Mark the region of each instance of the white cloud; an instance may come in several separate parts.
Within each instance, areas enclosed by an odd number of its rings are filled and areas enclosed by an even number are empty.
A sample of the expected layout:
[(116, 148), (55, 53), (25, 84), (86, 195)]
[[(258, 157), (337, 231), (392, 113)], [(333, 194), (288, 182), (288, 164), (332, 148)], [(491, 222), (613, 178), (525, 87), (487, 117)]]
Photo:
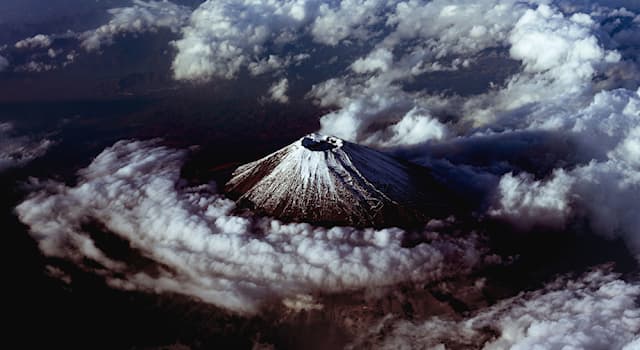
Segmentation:
[(503, 176), (498, 186), (498, 200), (497, 207), (491, 210), (490, 214), (494, 216), (510, 218), (514, 224), (522, 228), (528, 229), (535, 224), (556, 226), (561, 228), (564, 223), (565, 218), (569, 215), (571, 199), (569, 193), (575, 180), (563, 170), (556, 170), (548, 181), (533, 180), (531, 175), (525, 174), (514, 176), (510, 173)]
[(419, 38), (425, 40), (430, 53), (435, 58), (445, 57), (454, 54), (468, 54), (477, 52), (487, 47), (498, 46), (505, 41), (514, 24), (528, 6), (526, 2), (507, 0), (457, 1), (433, 0), (435, 1), (409, 0), (398, 3), (394, 11), (387, 20), (387, 24), (395, 26), (395, 30), (384, 40), (383, 44), (391, 47), (399, 45), (408, 40)]
[(21, 166), (36, 158), (40, 157), (46, 153), (49, 148), (53, 145), (52, 141), (47, 139), (35, 140), (25, 136), (16, 136), (12, 124), (0, 122), (0, 171), (15, 167)]
[[(27, 225), (45, 255), (65, 258), (103, 275), (112, 286), (128, 289), (183, 293), (234, 311), (246, 313), (256, 312), (262, 304), (285, 299), (292, 305), (315, 305), (306, 295), (382, 287), (400, 282), (431, 281), (447, 276), (463, 274), (481, 259), (474, 235), (463, 238), (432, 232), (423, 232), (431, 241), (407, 249), (401, 245), (404, 233), (401, 229), (356, 229), (345, 227), (323, 228), (301, 223), (285, 224), (269, 218), (249, 218), (232, 214), (235, 203), (217, 194), (211, 186), (188, 188), (181, 184), (180, 169), (185, 156), (184, 152), (157, 146), (150, 142), (131, 142), (121, 141), (104, 151), (86, 168), (81, 171), (78, 183), (72, 187), (52, 182), (33, 194), (16, 208), (20, 220)], [(131, 247), (158, 264), (155, 272), (131, 270), (126, 264), (109, 258), (109, 250), (104, 251), (82, 228), (88, 222), (97, 222), (114, 234), (130, 242)], [(104, 267), (96, 269), (82, 263), (92, 259)]]
[(49, 35), (39, 34), (35, 35), (35, 36), (21, 40), (15, 43), (15, 47), (19, 49), (31, 49), (48, 48), (52, 43), (52, 39)]
[(409, 111), (397, 122), (385, 129), (374, 133), (366, 139), (365, 143), (376, 144), (383, 147), (404, 146), (409, 146), (426, 142), (427, 141), (435, 141), (444, 139), (448, 133), (447, 127), (436, 119), (432, 117), (426, 112), (414, 107)]
[(174, 43), (178, 51), (173, 63), (175, 79), (200, 81), (215, 78), (231, 79), (237, 76), (241, 69), (247, 67), (255, 74), (254, 67), (261, 67), (263, 63), (272, 60), (272, 56), (286, 44), (311, 37), (317, 43), (328, 45), (336, 45), (345, 40), (364, 40), (371, 34), (367, 28), (379, 23), (385, 17), (378, 12), (386, 2), (378, 0), (347, 0), (343, 1), (289, 0), (274, 1), (270, 0), (208, 0), (203, 3), (192, 13), (190, 23), (183, 30), (183, 37)]
[[(334, 46), (338, 44), (343, 40), (351, 38), (363, 40), (373, 35), (368, 28), (379, 23), (384, 20), (383, 9), (387, 9), (398, 1), (368, 0), (343, 0), (343, 1), (323, 3), (319, 8), (317, 18), (315, 19), (311, 28), (311, 32), (315, 41), (324, 44)], [(332, 4), (338, 2), (338, 7)]]
[(250, 0), (235, 1), (227, 0), (210, 0), (203, 3), (192, 13), (189, 25), (183, 28), (183, 37), (174, 43), (178, 51), (173, 63), (173, 71), (176, 79), (191, 80), (207, 80), (213, 77), (234, 78), (243, 66), (270, 59), (265, 46), (286, 44), (298, 38), (298, 30), (312, 18), (312, 12), (317, 5), (317, 1), (291, 0), (284, 1)]
[(623, 280), (619, 276), (604, 269), (597, 269), (577, 279), (561, 278), (540, 290), (524, 293), (516, 297), (502, 301), (493, 306), (478, 311), (470, 317), (458, 321), (444, 318), (433, 318), (421, 323), (413, 323), (409, 321), (400, 321), (387, 317), (360, 338), (354, 347), (365, 346), (386, 349), (426, 349), (473, 348), (489, 350), (506, 349), (631, 349), (639, 343), (638, 330), (640, 326), (640, 307), (637, 302), (640, 295), (640, 284)]
[(109, 22), (95, 29), (79, 34), (82, 47), (88, 51), (98, 50), (102, 46), (112, 44), (114, 39), (119, 35), (127, 33), (136, 33), (153, 32), (161, 28), (166, 28), (177, 33), (186, 22), (190, 11), (188, 7), (177, 5), (166, 0), (158, 1), (152, 1), (133, 0), (133, 6), (129, 7), (115, 8), (108, 11), (112, 17)]
[(393, 55), (391, 51), (384, 48), (380, 48), (373, 51), (366, 57), (360, 58), (354, 62), (351, 66), (354, 72), (361, 74), (365, 73), (374, 72), (378, 70), (383, 72), (388, 71), (393, 62)]
[[(511, 29), (527, 7), (522, 2), (489, 0), (468, 4), (463, 1), (453, 3), (446, 1), (419, 1), (413, 0), (389, 5), (391, 10), (383, 15), (388, 31), (387, 35), (376, 41), (371, 52), (355, 61), (351, 66), (353, 74), (329, 80), (314, 87), (310, 94), (324, 105), (338, 107), (337, 111), (328, 114), (321, 119), (322, 132), (337, 135), (350, 140), (367, 143), (376, 146), (387, 146), (410, 145), (444, 138), (448, 133), (447, 128), (432, 117), (430, 123), (415, 123), (415, 115), (407, 113), (415, 109), (421, 110), (424, 115), (437, 115), (448, 109), (460, 114), (465, 104), (456, 99), (443, 99), (439, 96), (429, 96), (419, 91), (409, 92), (403, 89), (403, 84), (426, 72), (452, 70), (470, 66), (471, 60), (457, 57), (463, 55), (472, 55), (486, 48), (506, 44)], [(399, 127), (412, 124), (416, 127), (426, 127), (423, 131)], [(398, 133), (400, 129), (412, 131), (412, 135)], [(350, 87), (335, 92), (335, 85)], [(434, 124), (443, 132), (432, 133)], [(392, 141), (388, 139), (388, 135), (396, 135)], [(419, 135), (424, 136), (423, 140), (416, 140)]]
[(287, 91), (289, 86), (287, 78), (283, 78), (274, 84), (270, 87), (268, 92), (270, 96), (269, 97), (270, 100), (281, 103), (289, 103), (289, 98), (287, 95)]
[(640, 220), (636, 214), (636, 203), (640, 202), (640, 165), (638, 161), (640, 117), (640, 90), (636, 92), (620, 89), (601, 92), (594, 97), (592, 103), (580, 110), (572, 110), (548, 116), (544, 123), (532, 127), (562, 132), (577, 141), (581, 157), (591, 160), (567, 170), (557, 169), (547, 182), (534, 181), (527, 175), (514, 176), (507, 174), (500, 180), (498, 207), (492, 214), (510, 218), (521, 223), (548, 223), (550, 218), (555, 217), (555, 222), (574, 214), (585, 215), (593, 230), (609, 237), (623, 237), (629, 244), (635, 254), (640, 258)]
[[(548, 133), (575, 146), (572, 164), (563, 158), (562, 149), (546, 155), (523, 154), (533, 163), (528, 171), (536, 171), (536, 161), (555, 167), (543, 175), (546, 179), (535, 181), (531, 175), (505, 175), (495, 188), (499, 196), (489, 214), (507, 218), (524, 228), (541, 223), (559, 226), (574, 218), (586, 219), (593, 230), (611, 237), (623, 237), (636, 254), (640, 251), (640, 226), (633, 209), (640, 200), (638, 173), (638, 127), (640, 123), (637, 91), (627, 89), (610, 89), (620, 83), (627, 87), (635, 75), (634, 63), (607, 43), (595, 16), (583, 13), (564, 14), (550, 2), (541, 4), (510, 1), (481, 1), (465, 7), (460, 3), (406, 1), (398, 4), (386, 22), (394, 29), (367, 54), (355, 60), (347, 74), (315, 85), (310, 94), (321, 107), (338, 107), (321, 118), (321, 132), (380, 147), (410, 146), (424, 142), (451, 143), (482, 138), (500, 140), (525, 130)], [(468, 97), (433, 95), (419, 91), (408, 91), (401, 86), (426, 70), (435, 60), (453, 55), (462, 61), (494, 45), (508, 50), (510, 58), (521, 62), (523, 68), (502, 86), (494, 84), (486, 93)], [(487, 164), (501, 170), (511, 164)], [(413, 42), (417, 37), (429, 44)], [(425, 117), (416, 119), (415, 110)], [(496, 143), (492, 149), (504, 147)], [(444, 116), (448, 123), (439, 122)]]

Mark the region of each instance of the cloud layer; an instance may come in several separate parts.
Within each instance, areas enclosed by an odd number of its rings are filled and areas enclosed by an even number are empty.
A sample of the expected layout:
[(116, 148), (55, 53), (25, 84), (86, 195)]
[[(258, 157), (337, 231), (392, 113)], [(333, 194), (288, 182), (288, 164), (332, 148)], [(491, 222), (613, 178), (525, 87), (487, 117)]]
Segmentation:
[(610, 272), (605, 268), (599, 268), (578, 278), (564, 277), (552, 282), (543, 289), (519, 295), (482, 310), (470, 317), (459, 321), (442, 318), (433, 318), (421, 323), (385, 318), (354, 344), (356, 348), (361, 347), (372, 347), (384, 349), (440, 349), (457, 348), (498, 349), (603, 349), (631, 350), (640, 345), (640, 307), (637, 303), (640, 293), (640, 284), (623, 280), (619, 275)]
[(534, 180), (530, 175), (522, 174), (515, 176), (510, 173), (502, 177), (499, 186), (498, 203), (492, 214), (512, 219), (521, 223), (533, 223), (558, 224), (572, 216), (587, 220), (593, 230), (609, 237), (623, 236), (636, 254), (640, 254), (640, 222), (635, 212), (635, 205), (640, 199), (640, 168), (638, 162), (640, 115), (640, 89), (636, 93), (622, 89), (600, 92), (585, 109), (550, 116), (539, 127), (561, 132), (583, 144), (578, 149), (589, 162), (564, 170), (560, 168), (543, 180)]
[[(104, 151), (86, 168), (81, 171), (77, 186), (70, 187), (54, 182), (44, 184), (16, 209), (19, 219), (27, 225), (45, 255), (69, 259), (91, 271), (93, 264), (84, 264), (89, 259), (103, 266), (94, 271), (103, 275), (114, 287), (187, 294), (230, 310), (243, 313), (254, 313), (265, 303), (325, 292), (343, 292), (385, 286), (402, 282), (433, 281), (447, 276), (464, 273), (482, 260), (475, 235), (462, 238), (426, 231), (422, 234), (429, 242), (410, 248), (401, 247), (405, 232), (399, 229), (361, 230), (345, 227), (324, 228), (303, 224), (285, 224), (269, 218), (248, 218), (233, 214), (234, 202), (217, 195), (213, 186), (184, 187), (179, 175), (185, 152), (158, 146), (151, 142), (132, 142), (122, 141)], [(125, 240), (142, 256), (153, 261), (153, 268), (135, 269), (130, 261), (126, 263), (110, 257), (111, 252), (96, 241), (87, 225), (99, 226)]]

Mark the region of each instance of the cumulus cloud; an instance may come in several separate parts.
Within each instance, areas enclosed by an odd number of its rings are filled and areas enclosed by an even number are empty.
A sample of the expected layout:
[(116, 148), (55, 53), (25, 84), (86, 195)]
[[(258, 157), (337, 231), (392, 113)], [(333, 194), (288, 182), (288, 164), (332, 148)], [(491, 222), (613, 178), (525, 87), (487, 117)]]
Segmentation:
[(48, 35), (40, 34), (16, 42), (14, 46), (19, 49), (27, 49), (48, 48), (52, 43), (52, 38)]
[[(312, 41), (325, 45), (334, 46), (346, 40), (364, 40), (371, 36), (368, 28), (380, 23), (384, 16), (378, 16), (381, 9), (393, 3), (377, 0), (320, 1), (316, 0), (284, 0), (280, 1), (260, 0), (208, 0), (203, 3), (192, 13), (189, 25), (183, 29), (183, 37), (174, 43), (178, 51), (173, 63), (173, 71), (176, 79), (201, 81), (216, 78), (232, 79), (237, 76), (241, 69), (247, 67), (255, 74), (253, 67), (260, 66), (269, 61), (280, 68), (285, 61), (275, 61), (275, 54), (288, 44), (299, 40)], [(303, 53), (294, 51), (294, 55)]]
[[(207, 1), (194, 11), (181, 39), (174, 42), (178, 51), (173, 63), (175, 79), (202, 81), (217, 78), (233, 79), (245, 67), (253, 75), (286, 69), (296, 51), (320, 45), (332, 46), (357, 42), (368, 52), (351, 63), (351, 71), (316, 85), (308, 96), (322, 101), (321, 106), (338, 108), (322, 119), (322, 131), (356, 141), (383, 147), (397, 144), (380, 135), (371, 138), (370, 133), (400, 122), (415, 107), (435, 116), (453, 116), (460, 119), (451, 135), (470, 131), (460, 126), (469, 124), (476, 127), (527, 121), (516, 121), (528, 109), (534, 110), (540, 105), (565, 106), (567, 102), (577, 105), (585, 102), (594, 91), (594, 77), (608, 76), (597, 85), (604, 88), (629, 77), (628, 63), (616, 50), (616, 45), (605, 45), (597, 39), (603, 36), (597, 22), (587, 13), (564, 14), (551, 3), (544, 1), (485, 0), (481, 1), (399, 1), (355, 0), (331, 2), (290, 1)], [(466, 100), (455, 96), (445, 98), (420, 91), (408, 92), (403, 85), (426, 73), (475, 68), (474, 60), (488, 49), (501, 48), (511, 60), (521, 62), (522, 70), (503, 85), (495, 85), (484, 94)], [(424, 132), (425, 142), (430, 141), (432, 133)], [(394, 130), (386, 130), (382, 134), (394, 134)], [(413, 145), (416, 138), (408, 137)]]
[[(429, 242), (410, 247), (402, 247), (404, 232), (399, 229), (356, 229), (345, 227), (323, 228), (301, 223), (286, 224), (269, 218), (251, 218), (234, 214), (234, 203), (215, 192), (214, 186), (185, 187), (180, 178), (180, 169), (186, 152), (166, 148), (150, 142), (121, 141), (104, 151), (86, 168), (81, 170), (78, 183), (71, 187), (55, 182), (47, 183), (16, 208), (20, 220), (27, 225), (45, 255), (68, 259), (104, 276), (111, 285), (119, 288), (182, 293), (236, 312), (254, 313), (265, 303), (287, 299), (287, 303), (315, 305), (308, 296), (324, 292), (342, 292), (390, 285), (401, 282), (431, 281), (448, 276), (464, 273), (480, 261), (480, 252), (475, 236), (457, 237), (425, 231)], [(128, 242), (130, 247), (155, 263), (154, 269), (135, 268), (110, 256), (110, 252), (94, 239), (87, 225), (95, 225)]]
[[(324, 44), (334, 46), (346, 39), (354, 39), (365, 40), (373, 35), (369, 28), (383, 21), (384, 17), (383, 11), (398, 1), (370, 0), (346, 0), (344, 1), (323, 3), (318, 9), (318, 14), (311, 27), (311, 32), (315, 41)], [(333, 4), (337, 2), (337, 6)]]
[(150, 0), (152, 1), (133, 0), (133, 6), (128, 7), (116, 8), (108, 10), (112, 17), (109, 22), (93, 30), (87, 31), (79, 35), (82, 47), (88, 51), (98, 50), (101, 46), (112, 44), (115, 37), (127, 33), (135, 33), (154, 32), (161, 28), (166, 28), (175, 32), (179, 31), (186, 21), (189, 15), (190, 11), (188, 7), (177, 5), (167, 0), (158, 1)]
[(242, 68), (252, 63), (257, 65), (262, 60), (272, 59), (266, 52), (266, 45), (283, 45), (298, 38), (298, 30), (313, 17), (311, 13), (317, 6), (317, 1), (292, 0), (284, 1), (255, 1), (209, 0), (200, 5), (191, 15), (189, 25), (183, 28), (183, 37), (174, 43), (178, 51), (173, 63), (173, 71), (176, 79), (193, 80), (207, 80), (213, 77), (234, 78)]
[(640, 324), (640, 306), (637, 301), (640, 296), (640, 283), (623, 280), (619, 275), (610, 272), (605, 268), (598, 268), (578, 278), (563, 277), (536, 291), (524, 293), (477, 312), (470, 317), (460, 320), (440, 318), (431, 318), (422, 323), (398, 320), (391, 317), (384, 318), (351, 347), (372, 347), (386, 349), (441, 349), (458, 348), (497, 349), (632, 349), (638, 345)]
[(10, 168), (21, 166), (36, 158), (40, 157), (46, 153), (49, 148), (53, 145), (53, 141), (47, 139), (35, 140), (25, 136), (19, 136), (15, 135), (14, 128), (11, 123), (0, 122), (0, 172)]
[(557, 170), (547, 182), (532, 179), (532, 175), (524, 174), (514, 176), (510, 173), (503, 176), (498, 186), (499, 195), (498, 206), (490, 211), (491, 215), (513, 219), (513, 223), (524, 228), (528, 229), (535, 224), (550, 225), (560, 227), (562, 226), (570, 208), (570, 199), (569, 192), (575, 180), (562, 170)]
[[(464, 2), (408, 1), (397, 4), (385, 22), (391, 30), (366, 54), (356, 59), (346, 74), (315, 85), (309, 94), (319, 106), (336, 109), (321, 118), (321, 131), (378, 147), (402, 147), (406, 149), (425, 143), (438, 143), (442, 149), (458, 151), (460, 147), (471, 147), (486, 139), (485, 149), (500, 149), (503, 145), (495, 143), (527, 132), (548, 135), (559, 142), (572, 145), (571, 158), (561, 146), (547, 148), (548, 154), (535, 155), (520, 147), (508, 148), (490, 164), (483, 164), (485, 170), (502, 177), (495, 190), (496, 199), (488, 213), (510, 220), (523, 228), (542, 224), (560, 227), (576, 218), (588, 222), (588, 229), (612, 237), (623, 237), (635, 253), (640, 252), (640, 226), (634, 214), (635, 203), (639, 202), (637, 156), (637, 129), (639, 124), (637, 63), (623, 43), (633, 46), (629, 40), (615, 39), (615, 34), (625, 30), (640, 34), (634, 23), (637, 15), (628, 10), (610, 8), (602, 13), (564, 12), (552, 2), (481, 1), (461, 6)], [(501, 47), (511, 60), (520, 62), (521, 69), (501, 84), (492, 84), (486, 92), (466, 97), (455, 95), (436, 95), (425, 91), (405, 89), (405, 85), (444, 59), (453, 67), (474, 67), (474, 56), (491, 47)], [(620, 16), (633, 19), (623, 29), (621, 23), (612, 29), (598, 23), (612, 16), (619, 22)], [(524, 169), (509, 161), (528, 157), (528, 168)], [(434, 163), (426, 158), (423, 163)]]
[[(434, 116), (446, 114), (453, 115), (467, 115), (462, 111), (465, 102), (455, 98), (445, 99), (440, 96), (405, 90), (404, 85), (422, 74), (437, 71), (456, 70), (462, 67), (471, 67), (473, 57), (464, 59), (464, 55), (473, 55), (490, 47), (506, 45), (510, 31), (519, 17), (527, 8), (524, 3), (512, 1), (487, 1), (473, 3), (438, 1), (408, 1), (390, 5), (390, 9), (382, 15), (385, 19), (386, 34), (377, 41), (371, 52), (357, 59), (351, 66), (353, 73), (318, 84), (309, 94), (322, 105), (338, 107), (338, 110), (323, 117), (321, 123), (323, 132), (338, 135), (346, 139), (383, 147), (405, 145), (443, 139), (447, 129)], [(415, 110), (419, 110), (424, 117), (420, 123), (415, 123), (416, 117)], [(443, 131), (435, 133), (429, 131), (435, 126)], [(412, 131), (412, 135), (398, 133), (401, 130)], [(403, 125), (412, 125), (416, 128), (404, 128)], [(424, 131), (415, 131), (419, 127), (424, 127)], [(422, 135), (422, 140), (417, 140), (417, 135)]]
[(384, 130), (378, 131), (368, 138), (367, 142), (372, 143), (374, 142), (384, 147), (403, 146), (408, 146), (416, 144), (423, 143), (428, 140), (442, 140), (447, 136), (448, 132), (446, 125), (429, 115), (427, 111), (422, 111), (416, 107), (404, 114), (401, 119)]
[(505, 175), (499, 183), (499, 207), (491, 213), (500, 216), (507, 216), (514, 220), (522, 222), (548, 222), (551, 217), (557, 222), (571, 215), (583, 217), (589, 222), (592, 229), (609, 237), (624, 237), (636, 254), (640, 254), (640, 222), (636, 214), (635, 203), (640, 202), (640, 169), (637, 158), (639, 146), (638, 130), (640, 123), (640, 89), (636, 92), (620, 89), (612, 91), (603, 91), (596, 95), (590, 105), (579, 111), (570, 111), (548, 117), (543, 123), (532, 127), (547, 128), (556, 131), (560, 130), (580, 144), (579, 152), (583, 153), (588, 162), (566, 170), (559, 168), (545, 181), (533, 181), (529, 175), (522, 175), (515, 177), (510, 174)]
[[(598, 75), (606, 75), (622, 59), (618, 52), (607, 49), (598, 41), (597, 26), (588, 14), (575, 14), (567, 17), (554, 7), (510, 1), (480, 1), (468, 6), (437, 1), (424, 4), (416, 0), (398, 4), (386, 22), (394, 29), (367, 55), (356, 60), (351, 66), (354, 73), (330, 80), (315, 86), (310, 95), (325, 105), (339, 108), (322, 118), (322, 130), (327, 133), (341, 133), (342, 137), (383, 147), (386, 140), (378, 138), (369, 139), (370, 134), (398, 121), (409, 110), (418, 107), (435, 116), (454, 117), (451, 136), (468, 134), (480, 128), (526, 127), (534, 119), (540, 119), (549, 114), (553, 108), (560, 109), (570, 107), (581, 108), (593, 95), (595, 87), (593, 80)], [(473, 69), (474, 56), (491, 47), (500, 47), (508, 51), (509, 59), (521, 62), (521, 71), (510, 78), (503, 86), (494, 84), (486, 93), (469, 97), (433, 95), (422, 91), (408, 91), (402, 87), (421, 74), (438, 70), (466, 68)], [(347, 86), (338, 93), (332, 90)]]
[(271, 86), (268, 91), (270, 100), (281, 103), (288, 103), (289, 99), (287, 95), (287, 91), (289, 86), (287, 78), (283, 78)]

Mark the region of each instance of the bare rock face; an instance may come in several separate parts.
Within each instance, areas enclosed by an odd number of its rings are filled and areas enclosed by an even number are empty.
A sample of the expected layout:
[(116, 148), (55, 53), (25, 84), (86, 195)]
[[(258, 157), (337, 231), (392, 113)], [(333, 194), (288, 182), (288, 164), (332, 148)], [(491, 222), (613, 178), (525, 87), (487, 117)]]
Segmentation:
[(434, 180), (427, 169), (397, 159), (372, 149), (329, 136), (311, 134), (259, 160), (240, 166), (233, 174), (225, 189), (230, 195), (238, 198), (238, 205), (248, 207), (258, 213), (275, 217), (283, 220), (336, 225), (345, 225), (373, 227), (416, 224), (441, 213), (447, 202), (446, 193)]

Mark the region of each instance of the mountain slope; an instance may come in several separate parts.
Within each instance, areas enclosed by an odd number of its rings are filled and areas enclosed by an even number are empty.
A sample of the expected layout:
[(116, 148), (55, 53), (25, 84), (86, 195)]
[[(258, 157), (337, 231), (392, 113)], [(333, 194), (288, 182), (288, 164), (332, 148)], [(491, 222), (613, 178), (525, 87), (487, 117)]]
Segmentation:
[(260, 213), (291, 221), (368, 226), (410, 225), (424, 221), (426, 217), (441, 212), (446, 195), (431, 177), (426, 169), (404, 162), (372, 149), (329, 136), (310, 134), (288, 146), (261, 159), (241, 166), (235, 171), (225, 188), (228, 193), (238, 198), (238, 203)]

